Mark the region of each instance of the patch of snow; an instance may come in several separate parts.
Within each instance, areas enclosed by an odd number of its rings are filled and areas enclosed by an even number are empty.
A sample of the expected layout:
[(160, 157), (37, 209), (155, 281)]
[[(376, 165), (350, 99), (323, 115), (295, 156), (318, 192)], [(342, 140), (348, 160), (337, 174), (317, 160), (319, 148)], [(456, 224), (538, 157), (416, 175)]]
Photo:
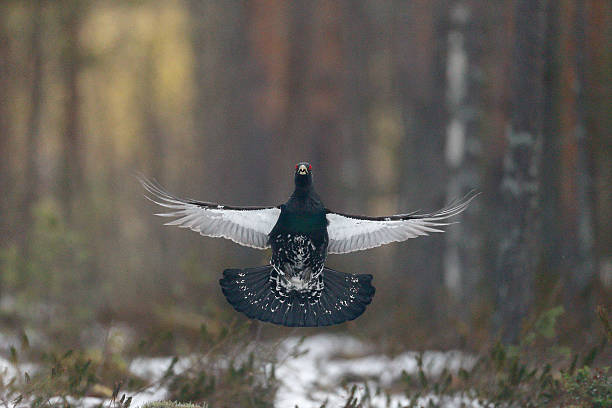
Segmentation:
[(600, 277), (602, 283), (605, 288), (612, 288), (612, 257), (607, 257), (602, 260), (599, 273)]
[(14, 335), (10, 334), (0, 333), (0, 351), (4, 351), (8, 350), (11, 346), (16, 346), (20, 344), (18, 337)]
[[(329, 406), (339, 406), (345, 403), (348, 396), (348, 390), (339, 386), (348, 375), (378, 380), (370, 383), (372, 388), (379, 384), (385, 388), (400, 378), (403, 371), (409, 374), (416, 374), (418, 370), (417, 358), (418, 352), (405, 352), (393, 358), (381, 355), (370, 355), (363, 357), (372, 347), (351, 337), (328, 335), (318, 335), (306, 338), (300, 346), (298, 338), (290, 338), (285, 341), (279, 352), (279, 364), (276, 368), (276, 373), (281, 385), (277, 393), (275, 403), (275, 407), (299, 406), (300, 408), (319, 407), (327, 400)], [(475, 358), (456, 351), (448, 352), (432, 352), (423, 353), (423, 369), (428, 376), (439, 376), (445, 368), (456, 373), (461, 367), (470, 368), (475, 364)], [(391, 395), (391, 406), (401, 406), (410, 402), (404, 395)], [(372, 406), (387, 406), (387, 395), (371, 396)], [(293, 358), (286, 358), (283, 354), (297, 347), (305, 352)], [(439, 404), (447, 407), (461, 406), (460, 402), (454, 405), (447, 401), (447, 397), (440, 397)], [(355, 396), (361, 398), (367, 392), (362, 384)], [(354, 358), (334, 358), (337, 354), (363, 356)], [(465, 406), (470, 406), (471, 401), (468, 397)]]
[[(361, 400), (367, 397), (371, 407), (398, 407), (408, 405), (411, 401), (403, 394), (387, 394), (377, 391), (378, 387), (387, 388), (400, 379), (403, 372), (413, 375), (417, 373), (419, 353), (407, 351), (394, 357), (373, 354), (374, 346), (350, 336), (325, 334), (305, 338), (291, 337), (280, 343), (276, 352), (277, 362), (275, 372), (280, 385), (275, 398), (275, 406), (280, 408), (297, 406), (301, 408), (320, 407), (326, 400), (328, 407), (341, 406), (346, 403), (352, 383), (345, 384), (345, 380), (354, 381), (359, 379), (354, 397)], [(422, 354), (423, 368), (427, 376), (435, 377), (440, 375), (445, 368), (455, 373), (461, 368), (471, 368), (476, 362), (476, 357), (457, 351), (442, 352), (429, 351)], [(173, 361), (173, 357), (141, 357), (133, 360), (128, 368), (131, 372), (154, 383), (162, 378)], [(442, 396), (430, 394), (419, 398), (417, 406), (429, 406), (429, 401), (436, 406), (452, 408), (465, 407), (482, 408), (476, 400), (463, 395)], [(139, 393), (123, 392), (132, 398), (131, 406), (139, 407), (149, 402), (162, 400), (167, 397), (167, 388), (155, 385)], [(26, 371), (33, 373), (37, 367), (31, 364), (20, 364), (18, 368), (0, 356), (0, 378), (5, 379), (22, 375)], [(191, 355), (179, 359), (173, 366), (174, 373), (179, 373), (191, 367), (198, 355)], [(98, 406), (105, 401), (99, 398), (87, 397), (70, 403), (88, 408)], [(262, 350), (271, 344), (259, 344), (257, 350)], [(219, 365), (227, 363), (220, 360)]]
[[(79, 399), (77, 398), (67, 397), (66, 399), (71, 406), (77, 406), (85, 408), (92, 408), (100, 406), (103, 401), (102, 399), (94, 397), (87, 397)], [(64, 406), (64, 399), (60, 397), (53, 397), (49, 399), (48, 404), (50, 406)]]
[(159, 387), (159, 388), (149, 391), (140, 392), (140, 393), (132, 395), (128, 393), (125, 394), (132, 397), (131, 407), (140, 407), (148, 403), (156, 401), (160, 401), (166, 399), (167, 394), (167, 390), (163, 387)]
[(17, 370), (11, 362), (10, 362), (6, 359), (2, 357), (0, 357), (0, 379), (4, 380), (4, 382), (7, 382), (7, 380), (16, 376), (17, 374)]
[(129, 371), (135, 375), (143, 378), (147, 378), (153, 381), (159, 380), (169, 367), (173, 359), (172, 357), (158, 357), (148, 358), (142, 357), (144, 358), (137, 358), (132, 361), (129, 367)]
[[(362, 384), (357, 385), (356, 391), (353, 397), (360, 401), (368, 398), (368, 407), (372, 407), (399, 408), (408, 406), (411, 402), (415, 403), (417, 407), (426, 407), (433, 406), (447, 408), (485, 408), (476, 400), (463, 395), (441, 396), (430, 394), (420, 397), (415, 401), (411, 401), (406, 395), (400, 394), (395, 394), (387, 395), (380, 393), (376, 393), (377, 384), (374, 382), (369, 382), (364, 385)], [(351, 383), (345, 388), (338, 388), (332, 393), (317, 392), (312, 396), (326, 402), (328, 407), (339, 407), (345, 405), (350, 394)], [(296, 404), (299, 408), (318, 407), (322, 404), (310, 402), (302, 404)]]

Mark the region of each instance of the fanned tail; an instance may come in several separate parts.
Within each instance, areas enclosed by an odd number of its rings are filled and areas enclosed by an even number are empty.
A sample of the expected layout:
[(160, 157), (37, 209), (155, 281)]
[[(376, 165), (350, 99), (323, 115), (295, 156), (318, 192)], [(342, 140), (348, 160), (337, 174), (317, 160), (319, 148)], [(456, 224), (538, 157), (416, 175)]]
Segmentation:
[(293, 327), (306, 327), (325, 326), (337, 324), (359, 317), (365, 310), (375, 293), (375, 288), (371, 285), (372, 275), (366, 274), (349, 274), (326, 268), (322, 270), (323, 282), (323, 290), (319, 292), (304, 292), (292, 291), (285, 295), (278, 291), (270, 278), (274, 272), (272, 266), (268, 265), (260, 267), (243, 269), (228, 269), (223, 272), (224, 277), (220, 281), (222, 290), (228, 301), (235, 309), (251, 318), (275, 324)]

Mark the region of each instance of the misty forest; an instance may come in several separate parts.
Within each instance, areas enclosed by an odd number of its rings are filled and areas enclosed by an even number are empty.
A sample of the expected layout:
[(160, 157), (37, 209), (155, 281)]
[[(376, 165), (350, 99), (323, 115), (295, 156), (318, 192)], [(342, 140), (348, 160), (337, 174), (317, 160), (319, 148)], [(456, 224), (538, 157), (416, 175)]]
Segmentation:
[[(0, 3), (0, 407), (465, 407), (612, 407), (612, 4), (607, 0), (315, 0), (311, 1), (133, 0), (5, 0)], [(441, 232), (346, 255), (330, 254), (325, 265), (341, 272), (372, 275), (376, 294), (363, 314), (354, 320), (326, 327), (290, 328), (250, 319), (230, 306), (218, 284), (224, 270), (269, 264), (271, 254), (167, 225), (137, 179), (144, 176), (179, 197), (237, 206), (278, 206), (291, 196), (298, 162), (310, 162), (315, 188), (327, 208), (338, 212), (374, 216), (435, 211), (471, 193), (476, 199)]]

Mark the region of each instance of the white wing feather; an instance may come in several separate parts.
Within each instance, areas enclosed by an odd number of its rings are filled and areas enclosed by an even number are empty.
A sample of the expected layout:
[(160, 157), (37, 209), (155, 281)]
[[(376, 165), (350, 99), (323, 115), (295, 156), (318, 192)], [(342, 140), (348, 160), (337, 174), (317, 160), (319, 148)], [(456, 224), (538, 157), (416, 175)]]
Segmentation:
[(187, 228), (209, 237), (220, 237), (229, 239), (241, 245), (259, 249), (268, 249), (268, 235), (276, 223), (281, 211), (278, 207), (256, 207), (250, 208), (230, 207), (209, 203), (181, 199), (173, 196), (164, 191), (160, 187), (145, 179), (141, 179), (142, 186), (153, 196), (147, 198), (157, 204), (173, 211), (155, 214), (164, 217), (172, 217), (176, 219), (165, 224)]
[(424, 235), (428, 235), (429, 232), (444, 232), (438, 228), (451, 224), (446, 222), (440, 222), (464, 211), (477, 194), (470, 194), (462, 200), (454, 203), (434, 213), (428, 214), (405, 214), (386, 217), (372, 217), (356, 216), (331, 212), (326, 215), (328, 222), (327, 230), (329, 237), (328, 254), (340, 254), (369, 249), (393, 242), (398, 242)]

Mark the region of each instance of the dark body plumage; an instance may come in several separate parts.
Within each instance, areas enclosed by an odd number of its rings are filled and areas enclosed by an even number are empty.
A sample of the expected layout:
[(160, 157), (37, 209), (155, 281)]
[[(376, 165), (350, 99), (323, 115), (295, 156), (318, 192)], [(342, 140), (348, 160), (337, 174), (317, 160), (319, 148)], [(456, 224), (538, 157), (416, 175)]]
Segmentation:
[[(312, 186), (312, 174), (301, 175), (296, 172), (295, 179), (296, 189), (288, 201), (280, 207), (281, 212), (275, 225), (269, 235), (269, 243), (272, 249), (270, 267), (240, 270), (226, 270), (220, 282), (224, 293), (230, 303), (239, 311), (252, 318), (288, 326), (321, 326), (335, 324), (354, 319), (362, 314), (374, 294), (375, 290), (371, 283), (372, 275), (351, 275), (324, 268), (329, 240), (327, 229), (326, 209)], [(258, 280), (259, 275), (268, 275), (267, 280), (265, 276)], [(308, 166), (306, 162), (297, 165)], [(253, 293), (253, 287), (260, 290)]]
[(177, 198), (167, 193), (155, 184), (143, 179), (142, 184), (151, 195), (152, 201), (173, 211), (157, 215), (177, 218), (167, 224), (191, 229), (205, 236), (226, 238), (243, 245), (259, 249), (272, 248), (270, 264), (253, 268), (225, 270), (220, 281), (222, 290), (228, 301), (235, 309), (251, 318), (286, 326), (326, 326), (354, 319), (361, 315), (374, 296), (375, 290), (371, 284), (372, 276), (368, 274), (350, 274), (336, 271), (325, 267), (328, 253), (339, 254), (363, 250), (424, 235), (430, 232), (443, 232), (438, 228), (449, 224), (440, 221), (461, 213), (476, 195), (472, 194), (434, 213), (426, 214), (411, 213), (380, 217), (361, 216), (338, 213), (325, 208), (313, 187), (311, 166), (306, 162), (296, 164), (294, 192), (285, 204), (272, 207), (237, 207)]
[(286, 203), (281, 206), (281, 213), (276, 224), (270, 233), (269, 241), (272, 249), (271, 265), (278, 276), (274, 280), (279, 291), (285, 294), (293, 288), (297, 290), (309, 290), (315, 297), (322, 287), (322, 279), (321, 272), (327, 257), (327, 247), (329, 240), (327, 232), (327, 222), (324, 208), (317, 194), (311, 189), (304, 191), (297, 190)]

